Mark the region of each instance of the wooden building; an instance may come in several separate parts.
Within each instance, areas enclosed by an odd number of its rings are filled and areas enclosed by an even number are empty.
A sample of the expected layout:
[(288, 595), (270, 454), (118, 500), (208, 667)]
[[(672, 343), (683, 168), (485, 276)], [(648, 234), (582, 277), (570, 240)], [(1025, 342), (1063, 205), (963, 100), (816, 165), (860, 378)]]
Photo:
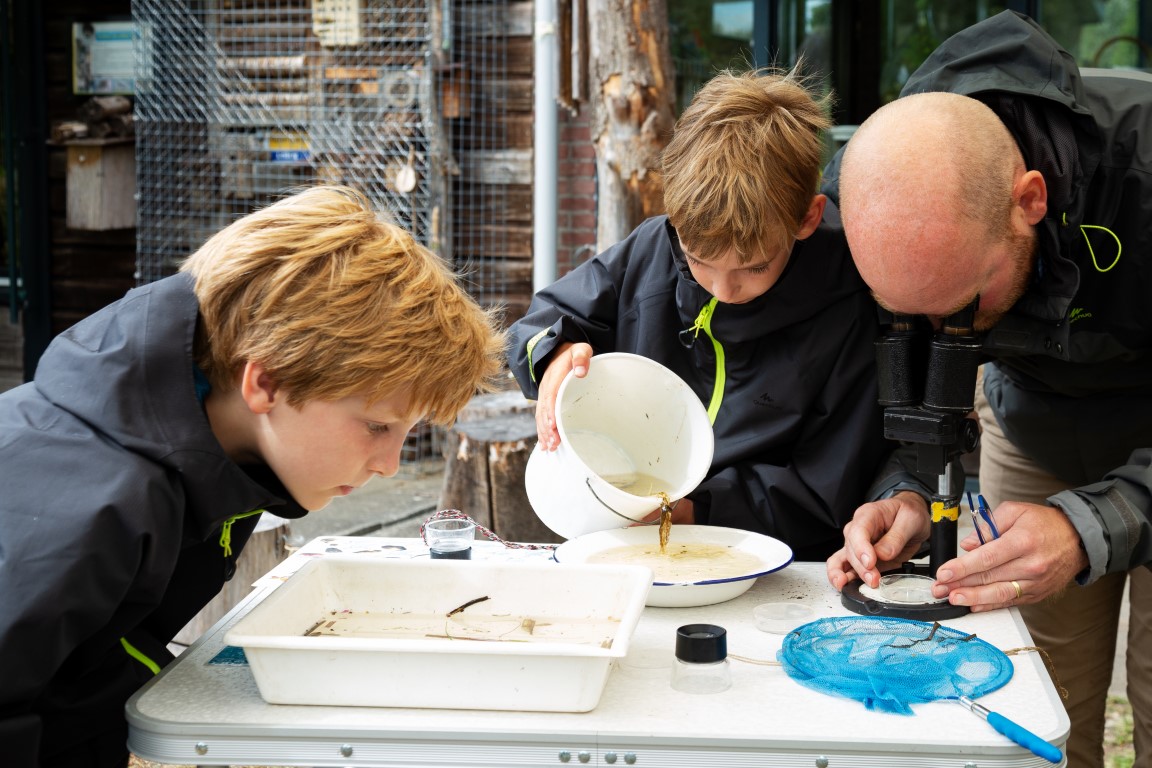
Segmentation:
[[(439, 3), (409, 2), (420, 28), (435, 32), (405, 57), (375, 45), (326, 45), (312, 9), (322, 0), (215, 0), (191, 5), (184, 0), (51, 0), (43, 4), (1, 0), (18, 31), (4, 59), (14, 64), (13, 110), (6, 112), (3, 130), (15, 148), (9, 178), (19, 178), (12, 264), (18, 267), (25, 379), (53, 336), (137, 285), (173, 272), (181, 259), (222, 226), (293, 186), (330, 179), (361, 186), (463, 273), (470, 289), (482, 303), (502, 306), (507, 323), (517, 319), (529, 305), (532, 289), (533, 3), (454, 0), (447, 19), (438, 15)], [(147, 83), (128, 97), (135, 102), (135, 136), (97, 139), (67, 135), (61, 124), (75, 121), (92, 95), (75, 89), (75, 24), (141, 20), (149, 22)], [(562, 270), (590, 254), (595, 240), (595, 164), (586, 115), (561, 109), (558, 245)], [(383, 33), (404, 37), (395, 3), (361, 0), (362, 17), (377, 13)], [(342, 108), (355, 127), (350, 138), (315, 118), (326, 108), (325, 119)], [(136, 187), (116, 177), (126, 170), (119, 160), (135, 151)], [(207, 110), (199, 99), (225, 99), (231, 113)], [(423, 109), (421, 88), (435, 88), (435, 113)], [(354, 110), (371, 108), (378, 116), (369, 130)], [(399, 189), (405, 167), (414, 171), (414, 190)], [(123, 204), (137, 204), (136, 221), (125, 227)], [(154, 108), (168, 97), (172, 115), (158, 115)], [(413, 112), (398, 119), (396, 110), (407, 104)], [(364, 36), (379, 31), (365, 23)]]
[[(52, 0), (43, 4), (0, 0), (0, 8), (11, 21), (10, 45), (5, 48), (7, 102), (2, 131), (6, 145), (6, 184), (14, 197), (5, 253), (6, 278), (17, 265), (18, 285), (7, 287), (22, 306), (23, 377), (29, 378), (41, 353), (53, 336), (122, 294), (135, 284), (135, 226), (124, 226), (124, 211), (114, 227), (82, 228), (69, 226), (67, 218), (69, 143), (52, 141), (50, 127), (54, 122), (73, 121), (89, 96), (73, 92), (72, 22), (93, 19), (128, 19), (131, 11), (129, 0)], [(121, 162), (131, 147), (130, 139), (113, 152), (107, 171), (122, 199), (130, 169)], [(72, 161), (79, 174), (89, 173), (99, 185), (105, 180), (96, 157), (105, 148), (93, 145), (87, 153), (72, 151)]]

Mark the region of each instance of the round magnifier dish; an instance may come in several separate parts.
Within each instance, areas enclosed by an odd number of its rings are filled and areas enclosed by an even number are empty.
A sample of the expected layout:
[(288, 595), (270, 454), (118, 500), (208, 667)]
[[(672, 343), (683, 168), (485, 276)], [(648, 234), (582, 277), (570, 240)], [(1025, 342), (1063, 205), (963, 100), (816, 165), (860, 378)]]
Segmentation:
[(916, 574), (892, 574), (881, 577), (879, 587), (879, 593), (881, 598), (889, 602), (907, 604), (917, 604), (940, 603), (946, 602), (947, 598), (938, 598), (933, 595), (931, 590), (935, 580), (930, 577)]

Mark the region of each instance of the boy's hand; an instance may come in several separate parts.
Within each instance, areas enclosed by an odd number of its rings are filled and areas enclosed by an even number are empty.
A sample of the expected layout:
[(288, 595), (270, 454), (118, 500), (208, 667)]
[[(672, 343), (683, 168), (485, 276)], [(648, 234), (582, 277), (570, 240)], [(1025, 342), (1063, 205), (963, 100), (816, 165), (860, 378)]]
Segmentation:
[(912, 556), (930, 535), (930, 524), (926, 501), (914, 492), (902, 491), (890, 498), (862, 505), (856, 511), (852, 520), (844, 526), (845, 546), (829, 558), (826, 564), (829, 582), (838, 590), (857, 577), (874, 589), (878, 587), (881, 572), (900, 566)]
[(578, 377), (584, 377), (587, 373), (593, 350), (588, 343), (567, 343), (559, 345), (539, 382), (536, 412), (536, 421), (539, 443), (544, 450), (553, 451), (560, 445), (560, 437), (556, 425), (555, 408), (558, 389), (570, 370)]

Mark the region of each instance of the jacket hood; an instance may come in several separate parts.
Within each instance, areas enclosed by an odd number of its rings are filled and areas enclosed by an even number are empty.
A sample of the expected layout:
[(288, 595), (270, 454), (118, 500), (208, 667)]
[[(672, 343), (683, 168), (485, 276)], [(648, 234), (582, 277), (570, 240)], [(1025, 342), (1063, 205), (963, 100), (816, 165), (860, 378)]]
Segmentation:
[(266, 466), (241, 467), (227, 456), (213, 432), (195, 391), (192, 350), (199, 308), (189, 275), (179, 274), (139, 288), (56, 337), (41, 358), (34, 380), (40, 394), (58, 407), (73, 414), (116, 443), (171, 469), (180, 476), (197, 529), (188, 533), (206, 535), (231, 516), (256, 509), (268, 509), (281, 517), (300, 517), (307, 512), (295, 503)]
[(910, 77), (901, 92), (901, 97), (915, 93), (945, 91), (974, 97), (983, 92), (994, 91), (1026, 96), (1036, 96), (1056, 102), (1078, 114), (1091, 118), (1091, 112), (1084, 104), (1083, 82), (1075, 59), (1030, 18), (1013, 11), (1004, 11), (989, 19), (960, 31), (941, 44)]
[[(1079, 269), (1068, 256), (1066, 241), (1074, 230), (1067, 225), (1083, 220), (1088, 194), (1087, 185), (1101, 162), (1102, 140), (1086, 92), (1084, 80), (1074, 58), (1030, 18), (1013, 11), (1005, 11), (949, 37), (912, 75), (900, 95), (944, 91), (975, 97), (995, 111), (1018, 142), (1027, 166), (1043, 173), (1048, 190), (1048, 216), (1038, 228), (1040, 261), (1031, 288), (1017, 303), (1012, 313), (1055, 323), (1065, 317), (1080, 283)], [(1011, 332), (1011, 316), (1000, 330)]]

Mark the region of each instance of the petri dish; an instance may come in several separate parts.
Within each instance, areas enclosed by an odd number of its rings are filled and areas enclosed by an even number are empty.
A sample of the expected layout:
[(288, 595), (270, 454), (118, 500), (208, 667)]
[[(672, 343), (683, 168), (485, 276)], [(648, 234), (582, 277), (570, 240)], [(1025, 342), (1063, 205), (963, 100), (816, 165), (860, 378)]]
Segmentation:
[(810, 621), (814, 615), (814, 611), (810, 606), (799, 603), (776, 602), (760, 604), (752, 608), (755, 626), (762, 631), (777, 634), (787, 634), (797, 627)]
[(918, 604), (941, 603), (946, 602), (948, 598), (938, 598), (933, 595), (931, 590), (935, 580), (931, 577), (915, 574), (891, 574), (881, 577), (878, 591), (881, 598), (889, 602), (907, 604)]

